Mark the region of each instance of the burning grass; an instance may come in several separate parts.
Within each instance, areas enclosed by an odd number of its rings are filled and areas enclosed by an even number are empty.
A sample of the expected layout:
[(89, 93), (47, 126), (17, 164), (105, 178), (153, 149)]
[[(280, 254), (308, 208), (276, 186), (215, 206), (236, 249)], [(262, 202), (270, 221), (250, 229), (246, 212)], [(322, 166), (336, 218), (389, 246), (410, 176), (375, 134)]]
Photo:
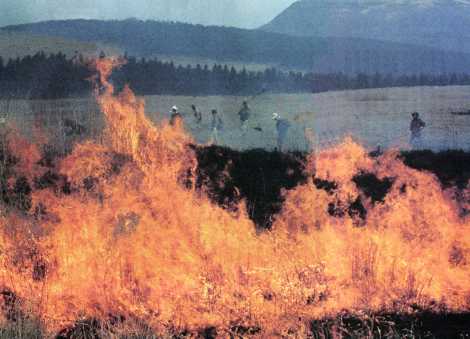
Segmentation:
[[(164, 336), (240, 337), (305, 336), (348, 336), (401, 335), (408, 331), (425, 336), (432, 319), (467, 319), (470, 308), (470, 225), (467, 215), (469, 194), (466, 188), (444, 186), (433, 174), (406, 166), (395, 151), (371, 158), (364, 148), (350, 140), (330, 149), (309, 155), (272, 153), (261, 151), (238, 153), (222, 148), (194, 148), (182, 126), (154, 125), (144, 116), (144, 105), (128, 88), (116, 96), (106, 77), (114, 65), (112, 61), (102, 60), (97, 63), (103, 86), (97, 99), (107, 120), (102, 144), (87, 142), (79, 144), (64, 158), (56, 157), (47, 148), (42, 152), (18, 137), (10, 138), (2, 149), (2, 209), (0, 241), (0, 283), (3, 294), (4, 324), (26, 319), (25, 323), (38, 323), (44, 335), (103, 337), (157, 333)], [(449, 333), (466, 333), (468, 327), (449, 327)], [(405, 158), (424, 164), (405, 154)]]

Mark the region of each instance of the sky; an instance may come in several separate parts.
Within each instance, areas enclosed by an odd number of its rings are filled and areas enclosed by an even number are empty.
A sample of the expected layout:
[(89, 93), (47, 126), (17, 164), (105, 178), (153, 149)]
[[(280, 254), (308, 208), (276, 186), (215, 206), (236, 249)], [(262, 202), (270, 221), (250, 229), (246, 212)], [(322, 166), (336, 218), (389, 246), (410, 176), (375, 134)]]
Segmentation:
[(140, 19), (150, 19), (187, 22), (209, 25), (222, 25), (246, 28), (256, 28), (268, 22), (296, 0), (0, 0), (0, 26), (48, 20), (54, 20), (78, 18), (113, 19), (123, 19), (132, 17)]

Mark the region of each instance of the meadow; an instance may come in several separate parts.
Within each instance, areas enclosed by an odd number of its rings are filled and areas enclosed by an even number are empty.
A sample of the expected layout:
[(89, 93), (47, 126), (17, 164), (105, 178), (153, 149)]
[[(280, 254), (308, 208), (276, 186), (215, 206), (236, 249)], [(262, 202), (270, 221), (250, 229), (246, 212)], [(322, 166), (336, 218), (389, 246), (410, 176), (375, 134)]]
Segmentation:
[[(470, 110), (470, 87), (425, 87), (376, 89), (310, 94), (262, 94), (256, 97), (218, 96), (197, 97), (181, 96), (145, 96), (146, 114), (156, 123), (169, 118), (169, 110), (174, 105), (178, 106), (185, 119), (185, 126), (199, 144), (206, 144), (210, 142), (210, 110), (214, 108), (218, 110), (224, 120), (224, 129), (219, 134), (219, 144), (238, 150), (257, 148), (272, 150), (276, 144), (276, 134), (275, 125), (271, 118), (273, 111), (292, 122), (287, 138), (287, 150), (306, 151), (310, 149), (321, 149), (336, 144), (347, 136), (351, 136), (358, 142), (371, 149), (375, 147), (409, 149), (409, 125), (411, 112), (418, 111), (427, 125), (423, 134), (423, 148), (437, 151), (449, 149), (470, 150), (470, 115), (451, 114), (454, 112), (461, 112)], [(39, 120), (42, 127), (46, 126), (46, 133), (60, 145), (65, 145), (69, 139), (64, 134), (64, 121), (71, 120), (86, 127), (86, 133), (81, 133), (81, 137), (99, 137), (103, 122), (97, 105), (92, 98), (47, 101), (7, 100), (0, 101), (0, 116), (15, 124), (26, 135), (31, 135), (33, 123)], [(247, 131), (244, 135), (240, 128), (240, 123), (237, 112), (246, 98), (252, 111), (252, 117)], [(190, 108), (193, 103), (202, 111), (203, 117), (202, 122), (197, 125)], [(255, 127), (261, 127), (262, 131), (256, 130)]]

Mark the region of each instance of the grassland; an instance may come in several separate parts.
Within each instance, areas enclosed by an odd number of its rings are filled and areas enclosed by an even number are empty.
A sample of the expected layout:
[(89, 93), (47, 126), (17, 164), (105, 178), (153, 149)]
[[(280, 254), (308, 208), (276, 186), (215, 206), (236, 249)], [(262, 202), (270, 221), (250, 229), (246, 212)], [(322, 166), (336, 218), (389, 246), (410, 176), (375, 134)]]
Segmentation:
[[(220, 135), (220, 144), (236, 149), (264, 148), (269, 150), (274, 148), (276, 144), (275, 124), (271, 119), (271, 113), (277, 112), (291, 121), (292, 125), (288, 134), (287, 147), (291, 150), (306, 150), (310, 148), (322, 148), (336, 143), (346, 136), (351, 136), (370, 148), (374, 148), (378, 146), (408, 149), (410, 113), (417, 110), (427, 124), (423, 137), (423, 147), (434, 150), (455, 149), (470, 149), (470, 116), (450, 114), (454, 111), (470, 109), (469, 87), (417, 87), (350, 91), (313, 94), (265, 94), (248, 99), (253, 113), (248, 130), (242, 134), (237, 113), (244, 98), (233, 96), (188, 97), (184, 96), (149, 96), (144, 98), (146, 102), (146, 114), (157, 123), (169, 118), (169, 108), (176, 104), (184, 114), (186, 126), (198, 143), (205, 144), (210, 140), (210, 109), (217, 108), (224, 120), (224, 128)], [(71, 119), (87, 127), (88, 135), (98, 137), (102, 123), (102, 118), (96, 103), (91, 99), (72, 99), (68, 100), (44, 101), (13, 100), (0, 102), (0, 115), (20, 127), (29, 136), (34, 120), (39, 119), (43, 127), (64, 145), (62, 133), (64, 119)], [(191, 104), (195, 104), (202, 110), (203, 118), (202, 123), (197, 124), (191, 113)], [(313, 139), (306, 138), (305, 129), (312, 131)], [(253, 127), (261, 127), (263, 131), (257, 131)]]
[[(241, 138), (240, 125), (237, 113), (244, 98), (231, 96), (195, 97), (146, 96), (146, 111), (156, 122), (168, 116), (169, 107), (176, 105), (188, 116), (186, 120), (188, 127), (198, 142), (203, 143), (209, 140), (210, 109), (215, 108), (223, 115), (225, 128), (221, 135), (221, 144), (237, 149), (258, 148), (271, 149), (275, 146), (276, 130), (270, 115), (275, 111), (291, 121), (292, 126), (288, 136), (288, 148), (292, 150), (307, 150), (311, 141), (305, 139), (304, 130), (310, 128), (314, 136), (312, 147), (322, 148), (336, 143), (349, 135), (355, 138), (365, 145), (372, 148), (378, 146), (408, 148), (410, 112), (419, 111), (427, 124), (423, 139), (423, 147), (435, 150), (470, 148), (470, 140), (467, 136), (470, 132), (469, 116), (455, 116), (449, 112), (470, 108), (469, 87), (419, 87), (333, 92), (314, 94), (266, 94), (253, 98), (248, 98), (253, 113), (252, 126), (261, 126), (264, 131), (260, 132), (250, 128), (245, 136)], [(192, 118), (190, 107), (194, 102), (203, 112), (203, 123), (197, 126)]]

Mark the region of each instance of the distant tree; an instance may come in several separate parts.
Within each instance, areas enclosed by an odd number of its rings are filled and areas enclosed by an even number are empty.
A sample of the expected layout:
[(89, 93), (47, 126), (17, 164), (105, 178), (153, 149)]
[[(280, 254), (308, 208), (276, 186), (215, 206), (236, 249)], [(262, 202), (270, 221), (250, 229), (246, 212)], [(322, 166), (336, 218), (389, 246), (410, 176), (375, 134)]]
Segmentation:
[[(244, 68), (238, 70), (233, 66), (214, 64), (210, 69), (208, 65), (184, 66), (177, 66), (172, 62), (164, 62), (155, 58), (137, 58), (126, 55), (127, 63), (112, 73), (111, 80), (117, 89), (122, 89), (127, 83), (140, 95), (161, 94), (208, 95), (252, 95), (258, 93), (263, 89), (273, 92), (317, 92), (361, 88), (428, 85), (470, 85), (470, 75), (465, 73), (419, 74), (403, 74), (395, 76), (391, 73), (383, 74), (376, 72), (371, 74), (362, 72), (357, 74), (337, 73), (305, 73), (292, 71), (283, 72), (273, 67), (268, 68), (263, 71), (248, 71)], [(81, 55), (75, 55), (69, 59), (63, 52), (47, 56), (41, 52), (34, 55), (5, 61), (0, 58), (0, 96), (13, 96), (27, 98), (60, 98), (74, 96), (91, 95), (92, 85), (88, 80), (92, 75), (87, 59)]]

